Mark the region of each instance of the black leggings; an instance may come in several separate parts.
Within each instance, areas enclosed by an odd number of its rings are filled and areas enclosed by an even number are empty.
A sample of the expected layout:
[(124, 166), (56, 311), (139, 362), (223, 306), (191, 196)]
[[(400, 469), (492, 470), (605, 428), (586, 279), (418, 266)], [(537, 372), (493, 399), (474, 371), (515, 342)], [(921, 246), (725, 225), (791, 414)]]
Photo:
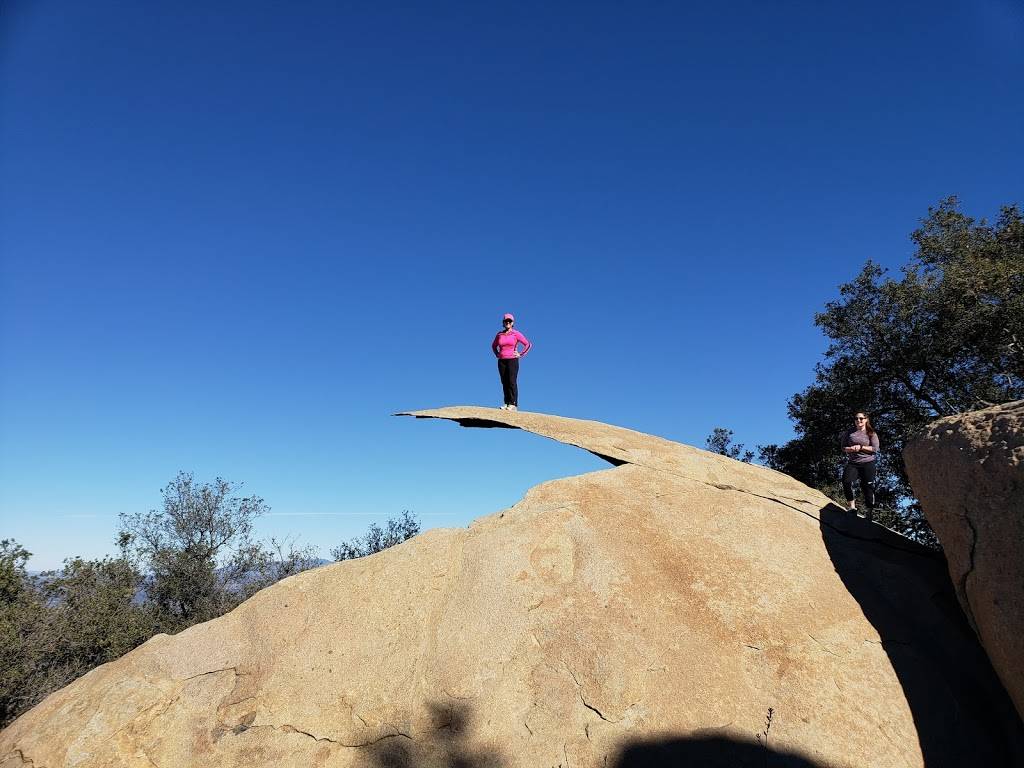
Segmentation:
[(518, 396), (517, 379), (519, 368), (519, 358), (510, 358), (508, 359), (498, 359), (498, 370), (502, 385), (505, 404), (518, 406)]
[(854, 499), (853, 483), (859, 479), (861, 491), (868, 509), (873, 509), (875, 505), (874, 484), (876, 473), (876, 460), (859, 464), (847, 462), (843, 472), (842, 481), (845, 497), (848, 502)]

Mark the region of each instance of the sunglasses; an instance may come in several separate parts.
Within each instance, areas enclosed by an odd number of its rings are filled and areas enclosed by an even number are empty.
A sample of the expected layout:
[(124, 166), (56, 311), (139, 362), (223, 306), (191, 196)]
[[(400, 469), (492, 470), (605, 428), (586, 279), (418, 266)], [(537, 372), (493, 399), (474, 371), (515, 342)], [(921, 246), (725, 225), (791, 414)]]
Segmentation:
[(509, 319), (505, 319), (504, 321), (503, 319), (503, 324), (511, 324), (515, 321)]

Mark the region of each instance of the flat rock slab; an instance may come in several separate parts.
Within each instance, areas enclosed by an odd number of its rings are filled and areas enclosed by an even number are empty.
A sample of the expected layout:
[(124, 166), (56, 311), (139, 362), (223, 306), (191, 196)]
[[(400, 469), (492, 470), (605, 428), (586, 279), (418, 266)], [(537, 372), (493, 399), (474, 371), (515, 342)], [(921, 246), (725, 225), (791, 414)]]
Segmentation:
[(824, 496), (784, 475), (634, 431), (561, 417), (458, 406), (410, 414), (480, 426), (521, 428), (589, 450), (618, 465), (607, 470), (542, 483), (509, 509), (481, 518), (466, 529), (435, 529), (376, 555), (304, 572), (264, 590), (229, 614), (171, 637), (161, 636), (55, 693), (0, 734), (0, 766), (269, 766), (499, 766), (621, 768), (649, 765), (836, 766), (1012, 765), (1024, 763), (1024, 737), (1019, 720), (954, 599), (942, 560), (891, 532), (843, 513)]
[(929, 426), (925, 435), (907, 446), (903, 453), (911, 484), (927, 518), (942, 543), (958, 599), (1019, 711), (1024, 718), (1024, 400), (937, 420)]

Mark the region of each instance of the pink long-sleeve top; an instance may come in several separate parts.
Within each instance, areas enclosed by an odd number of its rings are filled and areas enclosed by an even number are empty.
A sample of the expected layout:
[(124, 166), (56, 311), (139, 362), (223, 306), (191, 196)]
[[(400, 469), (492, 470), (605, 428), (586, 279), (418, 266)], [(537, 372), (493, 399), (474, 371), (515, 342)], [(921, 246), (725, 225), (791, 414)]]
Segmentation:
[(517, 330), (513, 329), (509, 331), (499, 331), (494, 338), (492, 345), (492, 350), (499, 359), (505, 359), (516, 358), (517, 344), (522, 344), (523, 348), (519, 353), (519, 357), (525, 357), (532, 346), (525, 336)]

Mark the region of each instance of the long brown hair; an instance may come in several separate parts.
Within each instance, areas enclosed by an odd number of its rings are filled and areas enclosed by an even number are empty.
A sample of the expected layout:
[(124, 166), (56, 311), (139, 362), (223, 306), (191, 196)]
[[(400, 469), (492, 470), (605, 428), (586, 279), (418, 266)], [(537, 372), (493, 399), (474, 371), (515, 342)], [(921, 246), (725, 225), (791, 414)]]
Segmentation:
[(855, 418), (857, 414), (863, 414), (865, 418), (865, 424), (864, 428), (866, 433), (869, 437), (876, 434), (870, 419), (870, 415), (867, 411), (861, 410), (855, 411)]

